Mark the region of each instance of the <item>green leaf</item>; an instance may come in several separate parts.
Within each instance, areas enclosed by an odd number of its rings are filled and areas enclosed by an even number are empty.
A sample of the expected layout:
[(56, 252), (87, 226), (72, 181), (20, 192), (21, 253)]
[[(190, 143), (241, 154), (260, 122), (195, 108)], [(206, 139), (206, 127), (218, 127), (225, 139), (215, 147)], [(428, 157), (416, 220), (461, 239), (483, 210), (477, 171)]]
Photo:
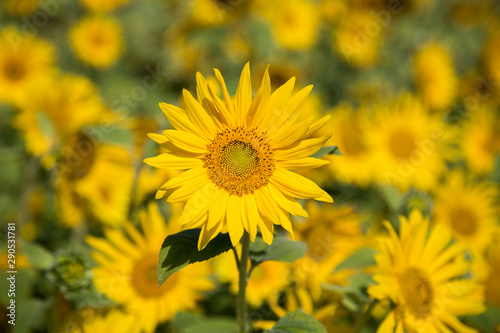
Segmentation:
[(293, 241), (287, 238), (275, 237), (271, 245), (264, 243), (261, 237), (256, 237), (256, 241), (250, 244), (250, 258), (254, 266), (266, 261), (293, 262), (303, 257), (307, 251), (307, 243), (300, 241)]
[(270, 330), (266, 330), (265, 333), (305, 333), (309, 332), (314, 333), (326, 333), (326, 329), (324, 328), (322, 324), (313, 317), (300, 311), (295, 311), (289, 313), (280, 319)]
[(197, 333), (201, 332), (206, 333), (237, 333), (237, 323), (234, 318), (212, 317), (209, 318), (200, 314), (185, 313), (179, 312), (173, 320), (172, 325), (178, 333)]
[(372, 274), (355, 273), (350, 279), (350, 283), (348, 286), (344, 286), (325, 283), (321, 284), (322, 288), (332, 291), (340, 293), (342, 297), (341, 301), (344, 306), (351, 311), (355, 312), (359, 310), (360, 306), (370, 301), (370, 299), (366, 292), (368, 285), (372, 280)]
[[(12, 333), (22, 333), (30, 331), (38, 316), (40, 316), (43, 311), (45, 304), (43, 301), (36, 299), (23, 299), (16, 303), (16, 318)], [(11, 319), (7, 316), (8, 320)]]
[(480, 329), (485, 332), (493, 332), (497, 324), (498, 326), (498, 321), (500, 317), (500, 308), (496, 308), (494, 307), (488, 306), (484, 312), (480, 314), (475, 316), (471, 316), (466, 318), (466, 323), (476, 327)]
[(161, 286), (168, 277), (190, 264), (196, 262), (205, 261), (227, 251), (233, 247), (228, 234), (218, 234), (203, 250), (199, 251), (197, 247), (200, 229), (191, 229), (182, 231), (176, 234), (170, 235), (165, 239), (159, 254), (158, 273), (158, 280)]
[(25, 242), (22, 245), (22, 250), (26, 255), (30, 264), (34, 267), (40, 269), (48, 269), (52, 267), (54, 263), (54, 257), (51, 252), (50, 252), (40, 245), (35, 243)]
[(315, 154), (311, 155), (311, 156), (315, 158), (320, 158), (326, 155), (338, 155), (342, 156), (343, 155), (340, 151), (338, 147), (339, 146), (327, 146), (320, 148)]
[(378, 252), (372, 248), (361, 248), (353, 253), (346, 259), (337, 266), (334, 271), (338, 271), (344, 269), (354, 268), (358, 268), (370, 266), (375, 264), (374, 255)]
[(398, 211), (399, 207), (401, 207), (401, 205), (403, 201), (403, 196), (401, 192), (395, 187), (391, 185), (383, 185), (379, 187), (379, 188), (383, 198), (391, 210), (394, 212)]

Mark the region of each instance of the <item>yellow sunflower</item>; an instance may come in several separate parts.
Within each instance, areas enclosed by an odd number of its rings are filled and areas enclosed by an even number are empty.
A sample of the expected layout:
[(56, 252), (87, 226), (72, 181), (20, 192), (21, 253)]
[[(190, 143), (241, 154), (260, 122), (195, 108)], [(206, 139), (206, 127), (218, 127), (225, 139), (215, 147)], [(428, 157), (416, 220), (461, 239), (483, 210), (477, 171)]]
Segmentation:
[(99, 0), (80, 0), (80, 1), (85, 8), (91, 11), (98, 12), (106, 12), (111, 11), (121, 6), (129, 3), (129, 0), (109, 0), (105, 1)]
[(377, 285), (369, 286), (368, 293), (373, 297), (380, 300), (390, 299), (396, 306), (387, 316), (379, 327), (377, 332), (399, 332), (477, 332), (464, 324), (456, 317), (479, 314), (485, 309), (476, 282), (462, 277), (469, 270), (469, 265), (464, 258), (464, 248), (458, 243), (449, 244), (453, 236), (441, 223), (430, 229), (428, 219), (424, 218), (420, 212), (413, 210), (408, 219), (400, 217), (399, 237), (389, 222), (385, 223), (389, 235), (380, 240), (380, 253), (375, 256), (378, 268), (377, 272), (373, 278)]
[(6, 0), (2, 3), (7, 13), (12, 16), (21, 17), (29, 15), (33, 13), (37, 9), (38, 5), (38, 0)]
[(436, 191), (434, 214), (435, 222), (442, 223), (448, 227), (456, 239), (473, 252), (482, 252), (490, 242), (494, 230), (497, 224), (496, 221), (499, 215), (498, 202), (498, 188), (492, 184), (485, 182), (475, 184), (468, 180), (465, 175), (457, 171), (448, 175), (446, 182), (438, 187)]
[(331, 162), (328, 166), (334, 178), (340, 181), (351, 182), (361, 186), (367, 186), (373, 179), (373, 166), (374, 162), (372, 153), (366, 141), (366, 129), (368, 124), (366, 120), (366, 113), (363, 107), (355, 111), (350, 105), (342, 104), (330, 112), (332, 119), (326, 127), (327, 131), (333, 135), (326, 144), (331, 145), (337, 144), (343, 156), (335, 155), (329, 155), (324, 157)]
[(157, 197), (166, 195), (169, 202), (188, 202), (179, 221), (183, 229), (202, 228), (198, 244), (198, 249), (203, 249), (210, 240), (220, 232), (228, 232), (233, 245), (237, 245), (245, 229), (253, 242), (259, 228), (265, 242), (271, 244), (273, 237), (274, 224), (280, 224), (294, 236), (289, 214), (307, 216), (306, 212), (294, 198), (313, 199), (333, 203), (331, 196), (306, 178), (288, 170), (297, 170), (318, 167), (328, 162), (310, 157), (328, 140), (329, 136), (315, 138), (311, 137), (327, 122), (329, 116), (315, 122), (311, 119), (296, 123), (302, 106), (313, 86), (308, 86), (292, 96), (295, 79), (293, 78), (271, 94), (271, 84), (268, 71), (264, 74), (261, 86), (253, 99), (250, 75), (250, 68), (248, 63), (243, 69), (237, 90), (234, 105), (219, 70), (214, 70), (223, 92), (223, 100), (216, 96), (201, 74), (197, 74), (197, 101), (187, 90), (183, 91), (185, 110), (162, 102), (160, 107), (175, 130), (163, 130), (163, 135), (149, 134), (152, 138), (169, 152), (145, 159), (145, 163), (158, 168), (187, 170), (160, 187)]
[(65, 333), (102, 333), (100, 332), (115, 333), (121, 332), (126, 333), (141, 333), (140, 328), (137, 322), (137, 317), (133, 315), (124, 312), (117, 309), (111, 309), (103, 313), (99, 312), (92, 308), (82, 308), (77, 311), (68, 315), (61, 323), (56, 324), (58, 332)]
[(119, 57), (122, 51), (123, 43), (122, 29), (119, 23), (111, 17), (97, 16), (83, 18), (70, 30), (70, 40), (72, 48), (78, 57), (85, 63), (97, 68), (106, 68), (113, 64)]
[(3, 29), (0, 33), (0, 102), (8, 102), (20, 107), (26, 105), (31, 99), (31, 92), (40, 90), (47, 86), (55, 72), (54, 62), (55, 58), (53, 46), (47, 42), (36, 37), (26, 38), (16, 27), (8, 27)]
[(449, 107), (453, 102), (456, 95), (457, 85), (457, 80), (453, 64), (453, 60), (449, 52), (441, 44), (431, 44), (419, 50), (415, 56), (415, 60), (414, 69), (417, 88), (424, 102), (428, 104), (431, 109), (436, 110), (443, 110)]
[(141, 211), (141, 223), (143, 235), (129, 222), (124, 225), (126, 233), (116, 229), (105, 231), (106, 239), (89, 236), (86, 241), (94, 248), (93, 257), (99, 265), (93, 269), (95, 287), (101, 292), (124, 308), (125, 312), (137, 316), (137, 322), (142, 332), (153, 332), (158, 323), (171, 319), (180, 311), (186, 311), (195, 309), (198, 301), (202, 296), (202, 292), (212, 288), (212, 283), (208, 278), (210, 268), (207, 262), (203, 262), (190, 265), (171, 276), (160, 287), (157, 278), (157, 267), (159, 250), (166, 236), (178, 231), (177, 226), (170, 222), (166, 225), (156, 205), (151, 204), (146, 211)]
[(500, 125), (498, 113), (490, 109), (478, 109), (476, 112), (470, 113), (470, 118), (465, 121), (461, 132), (460, 147), (466, 161), (468, 168), (477, 173), (482, 174), (486, 174), (492, 171), (495, 165), (495, 162), (500, 153)]
[(487, 276), (484, 282), (485, 286), (485, 290), (484, 294), (486, 303), (494, 306), (500, 308), (500, 287), (499, 289), (500, 281), (500, 234), (498, 229), (497, 232), (496, 237), (491, 244), (486, 254), (486, 261), (488, 266), (487, 271)]
[(404, 190), (411, 186), (424, 190), (429, 190), (435, 188), (439, 176), (446, 171), (445, 158), (450, 158), (451, 149), (448, 145), (448, 129), (442, 120), (436, 115), (430, 115), (422, 103), (408, 94), (397, 99), (389, 105), (376, 106), (374, 118), (367, 133), (367, 141), (377, 163), (373, 166), (378, 181), (395, 185)]
[[(285, 289), (291, 281), (290, 276), (291, 265), (287, 263), (267, 261), (255, 267), (252, 271), (247, 283), (246, 292), (246, 299), (249, 304), (256, 308), (260, 307), (265, 301), (273, 300), (279, 297), (279, 293)], [(239, 290), (238, 281), (238, 268), (234, 259), (234, 253), (227, 252), (214, 259), (214, 264), (215, 274), (219, 281), (230, 283), (230, 290), (233, 294), (237, 294)], [(238, 246), (238, 250), (242, 249)], [(250, 268), (250, 261), (248, 266)]]
[(281, 0), (269, 2), (263, 7), (263, 16), (267, 18), (271, 24), (272, 32), (279, 44), (288, 49), (295, 50), (303, 50), (312, 47), (316, 42), (320, 20), (319, 10), (315, 4), (309, 1), (303, 0), (294, 0), (288, 1)]

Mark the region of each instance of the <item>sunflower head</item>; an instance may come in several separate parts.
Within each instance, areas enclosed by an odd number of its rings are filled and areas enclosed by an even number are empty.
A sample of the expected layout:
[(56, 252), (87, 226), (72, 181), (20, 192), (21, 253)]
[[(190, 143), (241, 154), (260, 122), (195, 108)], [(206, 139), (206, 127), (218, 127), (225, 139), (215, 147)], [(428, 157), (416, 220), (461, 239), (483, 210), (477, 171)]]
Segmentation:
[(200, 228), (199, 250), (204, 248), (208, 242), (220, 232), (229, 232), (233, 245), (237, 245), (245, 229), (255, 240), (257, 229), (261, 231), (264, 241), (271, 244), (273, 236), (274, 224), (280, 224), (293, 235), (289, 214), (304, 216), (308, 215), (294, 198), (311, 199), (332, 202), (332, 198), (315, 183), (287, 169), (298, 170), (317, 167), (329, 163), (309, 156), (315, 152), (328, 140), (329, 136), (314, 136), (316, 132), (326, 124), (328, 116), (316, 122), (310, 119), (301, 121), (301, 108), (313, 86), (306, 87), (293, 95), (294, 78), (290, 79), (273, 93), (268, 69), (264, 75), (261, 85), (254, 97), (252, 92), (249, 63), (243, 68), (234, 104), (220, 72), (214, 70), (223, 96), (218, 96), (200, 73), (197, 74), (197, 100), (186, 89), (183, 94), (185, 109), (162, 103), (160, 107), (174, 129), (150, 135), (167, 152), (152, 158), (147, 158), (145, 162), (157, 168), (187, 170), (160, 186), (157, 197), (166, 196), (169, 202), (187, 202), (180, 220), (183, 229)]

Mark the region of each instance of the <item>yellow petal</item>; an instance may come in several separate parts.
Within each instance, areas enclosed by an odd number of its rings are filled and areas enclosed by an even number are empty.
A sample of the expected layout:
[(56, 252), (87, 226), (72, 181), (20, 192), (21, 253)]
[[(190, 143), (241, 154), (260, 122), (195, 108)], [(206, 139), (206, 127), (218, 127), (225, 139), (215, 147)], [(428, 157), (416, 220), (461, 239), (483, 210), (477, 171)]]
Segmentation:
[(164, 153), (157, 156), (149, 158), (142, 160), (147, 164), (154, 167), (162, 169), (189, 169), (203, 166), (203, 163), (201, 159), (195, 158), (181, 157), (167, 153)]
[(243, 125), (245, 119), (249, 108), (252, 101), (252, 90), (250, 74), (250, 66), (248, 61), (244, 67), (242, 71), (237, 89), (236, 96), (236, 117), (238, 125)]
[(206, 246), (214, 237), (218, 235), (221, 230), (223, 224), (220, 220), (217, 224), (210, 229), (208, 229), (208, 225), (206, 223), (202, 226), (198, 242), (198, 251), (199, 251), (203, 250)]
[(329, 202), (333, 202), (333, 199), (324, 191), (320, 187), (310, 180), (293, 172), (277, 167), (274, 172), (269, 181), (278, 188), (281, 192), (293, 197), (307, 199), (314, 199)]
[(230, 114), (234, 117), (235, 111), (234, 112), (234, 107), (232, 103), (231, 98), (226, 87), (225, 81), (224, 81), (223, 77), (218, 69), (214, 69), (215, 74), (216, 78), (218, 81), (221, 88), (226, 105), (227, 108)]
[(302, 207), (299, 202), (297, 202), (294, 198), (283, 193), (276, 188), (273, 184), (269, 184), (268, 187), (272, 198), (284, 209), (294, 215), (303, 217), (308, 218), (308, 213)]
[[(199, 220), (201, 216), (205, 216), (208, 209), (211, 201), (218, 191), (210, 181), (197, 189), (193, 194), (187, 201), (182, 214), (179, 221), (183, 226), (185, 228), (190, 225), (193, 221)], [(206, 217), (204, 221), (206, 223)]]
[(307, 129), (307, 125), (310, 121), (305, 121), (296, 124), (292, 126), (284, 128), (276, 133), (273, 137), (271, 142), (273, 149), (278, 149), (289, 146), (297, 141), (302, 138)]
[(234, 119), (229, 112), (226, 106), (218, 96), (216, 96), (209, 84), (208, 89), (215, 107), (217, 111), (217, 116), (219, 120), (220, 123), (227, 126), (228, 127), (232, 127), (236, 124), (235, 123)]
[(148, 133), (147, 136), (157, 143), (160, 144), (161, 144), (167, 141), (167, 139), (164, 135), (155, 133)]
[(207, 184), (211, 182), (206, 175), (202, 175), (197, 178), (186, 180), (184, 184), (178, 188), (172, 191), (170, 195), (167, 197), (167, 201), (172, 203), (177, 202), (184, 202), (191, 198), (190, 197)]
[(265, 218), (258, 220), (258, 227), (260, 230), (262, 235), (263, 241), (269, 245), (271, 245), (272, 244), (274, 228), (274, 224), (270, 221)]
[(241, 218), (241, 198), (235, 195), (230, 195), (229, 200), (228, 207), (226, 216), (227, 222), (228, 232), (230, 236), (231, 240), (233, 246), (236, 246), (239, 242), (243, 234), (244, 230)]
[(182, 109), (173, 105), (168, 104), (164, 103), (158, 103), (164, 115), (172, 126), (176, 129), (185, 131), (195, 133), (199, 132), (194, 125), (189, 119), (184, 109)]
[(266, 110), (266, 115), (258, 127), (265, 132), (277, 124), (282, 124), (288, 119), (290, 115), (285, 113), (285, 109), (288, 104), (290, 97), (292, 93), (295, 82), (295, 77), (293, 77), (283, 85), (276, 90), (271, 96), (269, 106), (269, 110)]
[(202, 135), (210, 141), (215, 136), (216, 132), (216, 127), (214, 122), (212, 118), (202, 106), (192, 95), (190, 92), (184, 89), (183, 94), (184, 101), (186, 105), (186, 112), (189, 118), (194, 125), (199, 129), (197, 134)]
[(282, 112), (279, 117), (269, 128), (269, 133), (274, 134), (282, 128), (286, 128), (295, 122), (298, 118), (300, 114), (301, 109), (310, 93), (312, 89), (312, 85), (309, 85), (301, 90), (295, 95), (291, 98), (285, 109)]
[(246, 210), (249, 228), (247, 230), (250, 236), (250, 238), (254, 243), (256, 235), (257, 231), (257, 220), (260, 218), (259, 213), (255, 199), (254, 195), (245, 195), (242, 197), (244, 201), (245, 199)]
[(220, 222), (225, 216), (229, 201), (229, 193), (224, 190), (219, 189), (219, 191), (211, 202), (209, 207), (208, 220), (208, 229), (212, 229), (216, 223)]
[(198, 136), (189, 132), (186, 132), (178, 130), (166, 130), (162, 132), (168, 140), (170, 140), (173, 144), (182, 149), (196, 154), (202, 154), (207, 152), (207, 143), (202, 139)]
[(264, 118), (269, 111), (269, 106), (271, 94), (271, 85), (269, 73), (269, 66), (267, 66), (266, 70), (263, 76), (261, 87), (258, 89), (262, 91), (259, 105), (254, 112), (254, 116), (249, 119), (250, 121), (248, 125), (251, 128), (259, 127)]
[(293, 170), (300, 170), (316, 168), (326, 165), (330, 163), (328, 160), (323, 160), (311, 157), (307, 157), (305, 158), (292, 160), (288, 160), (278, 161), (276, 165), (284, 169)]
[(275, 151), (274, 158), (278, 160), (297, 159), (308, 157), (318, 151), (330, 137), (330, 135), (321, 137), (309, 139), (300, 141), (299, 143), (291, 146), (284, 149)]
[(325, 116), (316, 122), (308, 126), (308, 127), (303, 137), (303, 139), (305, 139), (309, 138), (313, 135), (319, 130), (324, 127), (331, 117), (332, 116), (329, 115)]
[(195, 168), (187, 170), (180, 174), (172, 178), (162, 185), (159, 189), (165, 191), (170, 189), (179, 187), (185, 184), (185, 183), (193, 180), (197, 182), (200, 182), (208, 178), (205, 168), (199, 167), (200, 168)]

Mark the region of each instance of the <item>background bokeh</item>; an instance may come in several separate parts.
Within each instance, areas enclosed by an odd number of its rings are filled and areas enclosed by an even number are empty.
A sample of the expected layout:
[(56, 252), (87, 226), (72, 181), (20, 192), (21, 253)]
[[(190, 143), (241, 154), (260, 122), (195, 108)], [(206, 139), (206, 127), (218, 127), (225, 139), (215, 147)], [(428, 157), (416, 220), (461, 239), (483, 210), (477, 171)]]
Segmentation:
[[(332, 115), (321, 133), (333, 135), (326, 145), (338, 146), (343, 155), (327, 155), (330, 165), (303, 173), (333, 195), (334, 205), (303, 202), (311, 217), (294, 219), (295, 238), (308, 243), (308, 255), (295, 264), (267, 262), (254, 271), (248, 287), (248, 299), (256, 332), (269, 327), (288, 311), (301, 309), (319, 319), (330, 332), (353, 332), (360, 329), (358, 313), (372, 303), (366, 287), (375, 284), (370, 278), (378, 268), (373, 258), (378, 246), (377, 237), (387, 234), (382, 222), (387, 219), (398, 229), (399, 217), (417, 209), (430, 219), (431, 226), (443, 224), (453, 234), (453, 242), (463, 245), (469, 269), (464, 276), (478, 284), (477, 293), (485, 312), (459, 318), (467, 325), (485, 333), (500, 329), (500, 249), (498, 184), (500, 180), (500, 5), (494, 0), (345, 0), (108, 0), (2, 0), (0, 8), (0, 196), (2, 289), (0, 296), (2, 331), (25, 332), (138, 332), (204, 332), (208, 324), (234, 331), (236, 270), (231, 253), (193, 267), (157, 290), (155, 257), (166, 235), (180, 231), (175, 221), (182, 208), (154, 198), (156, 189), (174, 174), (150, 168), (141, 161), (158, 153), (156, 144), (146, 136), (170, 128), (157, 103), (181, 104), (182, 88), (195, 93), (196, 71), (202, 72), (213, 89), (218, 86), (212, 68), (221, 70), (230, 93), (234, 95), (242, 66), (249, 61), (255, 90), (268, 64), (274, 90), (295, 75), (298, 89), (312, 83), (314, 89), (304, 109), (304, 117)], [(7, 230), (7, 222), (15, 223), (17, 326), (8, 325)], [(378, 303), (363, 322), (363, 332), (374, 332), (394, 305), (387, 300)]]

